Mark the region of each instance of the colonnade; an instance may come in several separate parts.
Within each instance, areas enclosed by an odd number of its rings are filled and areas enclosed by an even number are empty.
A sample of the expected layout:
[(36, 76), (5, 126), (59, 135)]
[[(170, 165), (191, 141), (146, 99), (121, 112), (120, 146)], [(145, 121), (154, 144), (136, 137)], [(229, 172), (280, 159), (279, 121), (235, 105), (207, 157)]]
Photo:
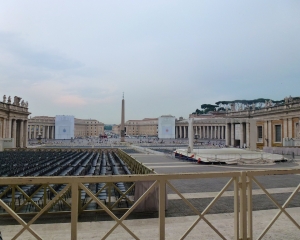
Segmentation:
[(27, 132), (26, 130), (28, 125), (28, 121), (23, 119), (13, 118), (3, 118), (0, 122), (0, 138), (13, 138), (15, 148), (16, 147), (27, 147)]
[[(219, 140), (225, 140), (225, 145), (243, 148), (244, 147), (249, 147), (250, 143), (250, 123), (244, 120), (240, 121), (234, 121), (227, 123), (216, 125), (209, 125), (193, 126), (194, 134), (198, 139)], [(175, 137), (180, 139), (181, 138), (188, 138), (188, 126), (175, 126)]]
[[(200, 126), (193, 126), (193, 131), (195, 136), (198, 136), (199, 139), (225, 139), (226, 126), (224, 125), (202, 125)], [(176, 126), (175, 129), (175, 134), (176, 138), (188, 138), (188, 126)]]
[(248, 122), (239, 121), (241, 122), (236, 122), (226, 123), (226, 132), (225, 136), (226, 140), (226, 145), (235, 146), (235, 147), (239, 146), (241, 148), (250, 146), (250, 123)]
[(38, 135), (41, 134), (41, 138), (46, 139), (55, 139), (55, 126), (51, 125), (40, 125), (36, 124), (38, 125), (29, 125), (28, 130), (28, 139), (34, 139), (38, 138)]

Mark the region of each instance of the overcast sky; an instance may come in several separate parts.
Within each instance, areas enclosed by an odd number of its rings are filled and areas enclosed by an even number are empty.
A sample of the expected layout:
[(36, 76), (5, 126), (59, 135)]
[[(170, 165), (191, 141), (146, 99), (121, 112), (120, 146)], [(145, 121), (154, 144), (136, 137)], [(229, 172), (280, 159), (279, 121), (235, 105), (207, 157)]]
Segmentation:
[(176, 117), (186, 117), (202, 104), (226, 100), (265, 98), (279, 100), (290, 95), (300, 97), (300, 1), (253, 0), (249, 1), (197, 0), (144, 1), (140, 0), (80, 1), (69, 0), (49, 1), (0, 0), (0, 102), (3, 95), (18, 96), (29, 102), (29, 111), (35, 116), (73, 115), (78, 118), (93, 118), (105, 123), (120, 123), (122, 93), (125, 92), (126, 120), (158, 117), (165, 114), (171, 114)]

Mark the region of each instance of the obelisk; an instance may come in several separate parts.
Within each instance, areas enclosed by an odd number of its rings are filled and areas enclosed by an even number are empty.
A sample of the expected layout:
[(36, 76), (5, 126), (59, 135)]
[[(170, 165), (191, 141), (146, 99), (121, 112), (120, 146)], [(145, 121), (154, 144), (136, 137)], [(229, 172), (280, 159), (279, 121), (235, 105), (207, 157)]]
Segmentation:
[(121, 142), (125, 142), (125, 107), (124, 92), (123, 94), (122, 105), (121, 120)]

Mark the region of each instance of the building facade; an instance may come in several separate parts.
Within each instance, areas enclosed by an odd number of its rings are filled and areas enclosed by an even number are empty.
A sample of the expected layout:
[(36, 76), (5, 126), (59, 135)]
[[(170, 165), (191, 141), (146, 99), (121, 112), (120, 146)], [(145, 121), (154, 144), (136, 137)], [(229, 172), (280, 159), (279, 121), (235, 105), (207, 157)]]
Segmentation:
[(126, 135), (135, 136), (139, 135), (152, 136), (157, 136), (158, 134), (158, 118), (145, 118), (141, 120), (130, 120), (126, 121), (125, 126)]
[[(193, 132), (194, 137), (200, 139), (223, 140), (227, 146), (242, 147), (250, 147), (250, 149), (263, 149), (263, 147), (283, 147), (285, 139), (292, 139), (300, 138), (300, 125), (299, 121), (300, 113), (300, 98), (285, 97), (283, 104), (273, 104), (271, 101), (264, 104), (258, 108), (254, 106), (251, 109), (249, 106), (234, 108), (227, 110), (225, 114), (221, 115), (199, 116), (194, 116)], [(175, 126), (175, 130), (176, 138), (188, 138), (188, 120), (177, 120)]]
[[(157, 137), (158, 135), (158, 118), (145, 118), (141, 120), (129, 120), (125, 122), (125, 132), (127, 136), (153, 136)], [(112, 128), (112, 132), (115, 134), (119, 135), (120, 133), (120, 125), (113, 125)]]
[[(300, 100), (298, 97), (294, 98), (290, 97), (286, 97), (283, 104), (277, 105), (270, 102), (266, 102), (262, 108), (253, 110), (247, 109), (237, 111), (227, 112), (227, 118), (235, 120), (240, 119), (244, 119), (241, 122), (245, 125), (241, 128), (244, 132), (248, 133), (248, 129), (253, 136), (253, 140), (256, 144), (256, 148), (262, 149), (264, 147), (284, 147), (284, 139), (299, 138), (299, 130), (300, 104)], [(231, 121), (231, 126), (233, 129), (236, 123)]]
[[(40, 133), (42, 138), (45, 139), (55, 139), (55, 117), (43, 116), (35, 116), (37, 117), (30, 118), (28, 121), (28, 138), (31, 139), (35, 139), (37, 138), (39, 133)], [(98, 136), (104, 134), (104, 124), (94, 119), (79, 119), (75, 118), (74, 131), (74, 136), (77, 137), (87, 137)]]
[(21, 101), (22, 98), (15, 96), (13, 102), (10, 96), (7, 99), (5, 94), (1, 103), (0, 101), (0, 139), (13, 139), (13, 146), (22, 148), (23, 147), (27, 147), (27, 134), (28, 116), (30, 113), (28, 110), (28, 102)]

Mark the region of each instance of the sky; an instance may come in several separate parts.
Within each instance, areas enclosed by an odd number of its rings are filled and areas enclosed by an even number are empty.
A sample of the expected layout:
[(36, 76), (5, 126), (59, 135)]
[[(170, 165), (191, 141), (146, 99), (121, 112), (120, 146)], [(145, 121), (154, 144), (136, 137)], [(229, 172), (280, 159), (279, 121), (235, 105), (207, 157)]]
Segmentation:
[(86, 1), (62, 0), (41, 1), (35, 0), (0, 0), (0, 96), (19, 96), (29, 103), (30, 117), (39, 116), (73, 115), (77, 118), (96, 119), (106, 124), (119, 124), (121, 120), (121, 103), (123, 92), (125, 97), (125, 120), (153, 118), (168, 114), (186, 118), (204, 103), (213, 104), (218, 101), (226, 100), (266, 98), (280, 100), (287, 96), (300, 96), (300, 0), (254, 0), (248, 1), (180, 0), (113, 0), (109, 1), (93, 0)]

